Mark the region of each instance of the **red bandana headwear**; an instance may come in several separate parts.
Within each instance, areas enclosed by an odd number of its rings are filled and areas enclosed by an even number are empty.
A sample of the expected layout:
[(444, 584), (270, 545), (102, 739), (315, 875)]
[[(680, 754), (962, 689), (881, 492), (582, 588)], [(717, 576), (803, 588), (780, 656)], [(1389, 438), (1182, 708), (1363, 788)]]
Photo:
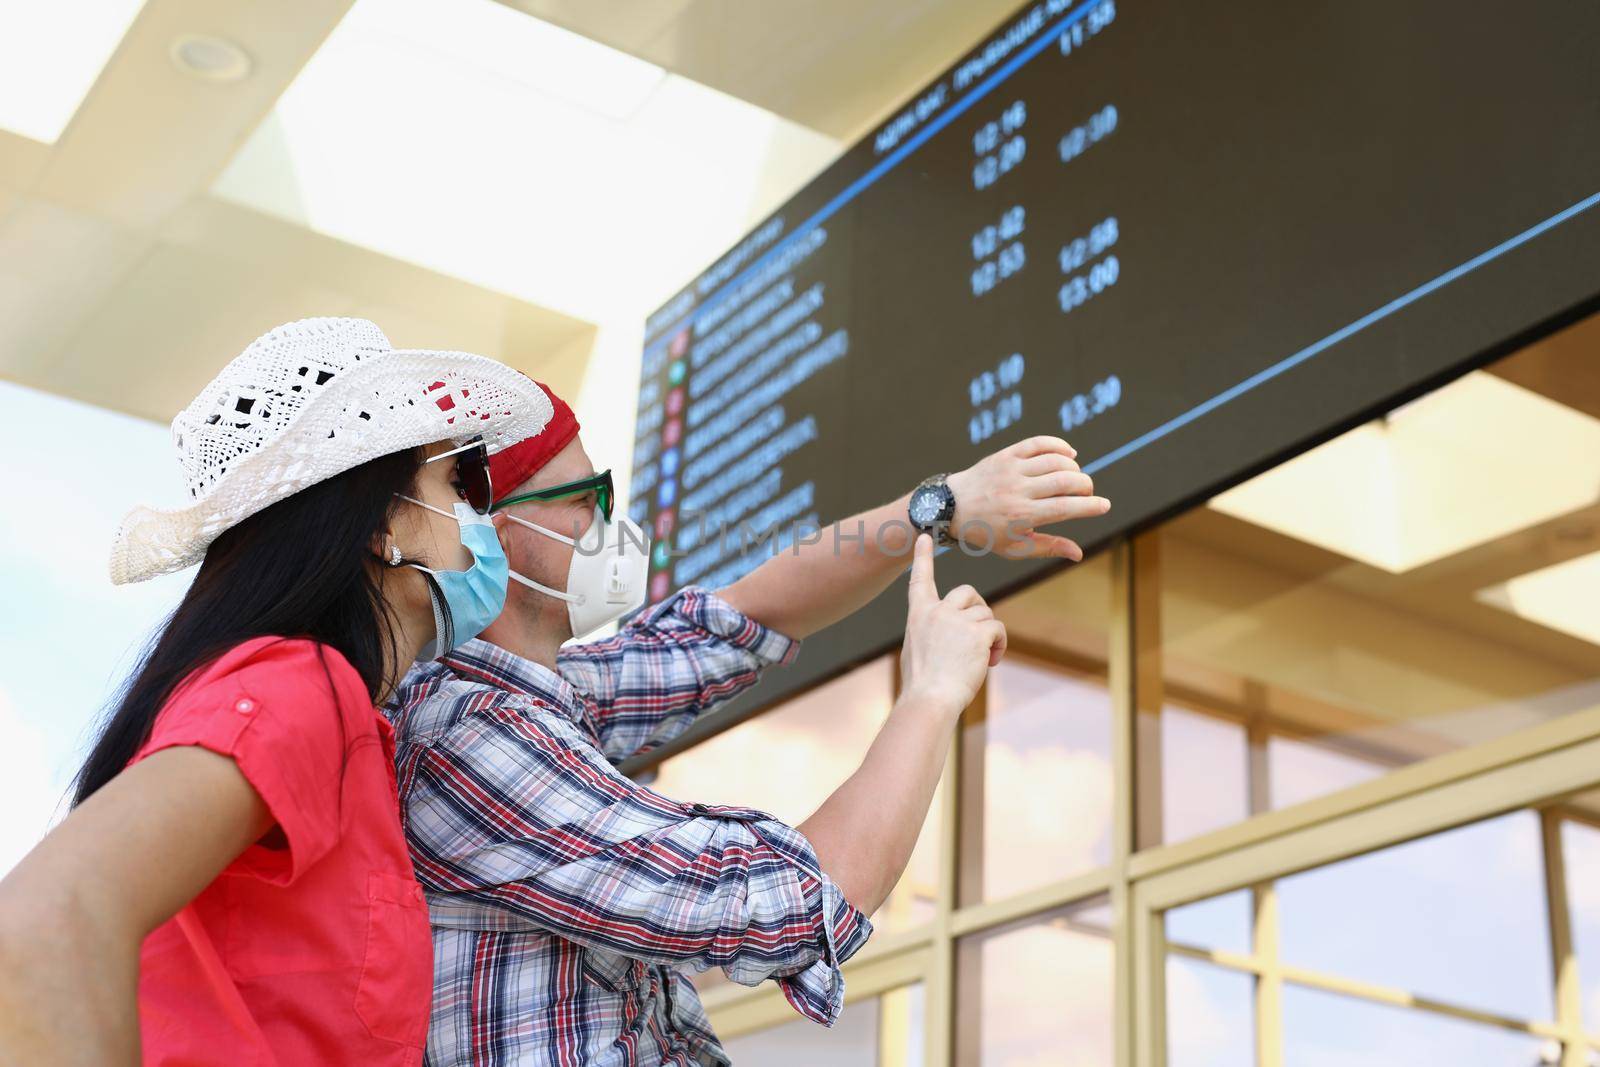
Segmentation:
[(490, 472), (497, 502), (509, 496), (578, 435), (579, 424), (571, 408), (546, 385), (535, 382), (549, 398), (553, 408), (553, 416), (541, 432), (490, 456)]

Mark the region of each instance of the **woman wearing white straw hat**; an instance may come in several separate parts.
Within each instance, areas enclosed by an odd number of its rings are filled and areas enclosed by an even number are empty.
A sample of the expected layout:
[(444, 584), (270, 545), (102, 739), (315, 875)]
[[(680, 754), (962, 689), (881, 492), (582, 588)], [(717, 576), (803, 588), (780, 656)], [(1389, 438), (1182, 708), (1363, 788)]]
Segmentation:
[(78, 779), (74, 810), (0, 884), (0, 1061), (63, 1064), (139, 1063), (192, 1064), (420, 1064), (431, 990), (431, 935), (398, 820), (390, 727), (376, 711), (415, 658), (441, 655), (479, 633), (502, 607), (508, 565), (485, 515), (492, 500), (486, 455), (540, 431), (552, 414), (548, 399), (528, 378), (491, 360), (460, 352), (395, 351), (374, 324), (356, 319), (315, 319), (284, 325), (253, 342), (172, 423), (193, 504), (173, 513), (136, 508), (119, 529), (110, 564), (113, 582), (135, 581), (202, 562), (194, 581), (109, 714)]

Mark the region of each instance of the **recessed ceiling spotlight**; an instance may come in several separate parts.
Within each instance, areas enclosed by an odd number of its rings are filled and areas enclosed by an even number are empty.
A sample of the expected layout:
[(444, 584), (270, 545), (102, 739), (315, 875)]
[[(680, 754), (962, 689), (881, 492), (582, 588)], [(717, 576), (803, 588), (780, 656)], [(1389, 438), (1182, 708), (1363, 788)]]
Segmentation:
[(179, 69), (194, 77), (211, 82), (232, 82), (240, 80), (250, 73), (253, 62), (243, 48), (231, 41), (214, 36), (198, 34), (184, 34), (174, 39), (170, 51), (171, 59)]

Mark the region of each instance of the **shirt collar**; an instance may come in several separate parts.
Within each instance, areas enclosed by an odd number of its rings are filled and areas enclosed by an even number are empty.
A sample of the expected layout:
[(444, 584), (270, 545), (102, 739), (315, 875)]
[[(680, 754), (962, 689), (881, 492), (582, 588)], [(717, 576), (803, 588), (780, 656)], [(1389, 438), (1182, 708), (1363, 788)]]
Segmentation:
[(508, 691), (529, 695), (557, 709), (576, 721), (583, 721), (583, 702), (577, 691), (555, 671), (480, 638), (476, 638), (462, 644), (439, 661), (458, 675), (485, 682)]

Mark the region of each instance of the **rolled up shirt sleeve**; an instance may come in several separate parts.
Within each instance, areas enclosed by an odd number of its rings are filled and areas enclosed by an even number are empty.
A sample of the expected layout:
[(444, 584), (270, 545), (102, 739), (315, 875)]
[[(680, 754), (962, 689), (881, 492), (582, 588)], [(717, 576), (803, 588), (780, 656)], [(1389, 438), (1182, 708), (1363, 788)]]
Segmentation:
[(622, 777), (567, 718), (526, 698), (507, 695), (469, 716), (419, 754), (413, 764), (406, 819), (418, 876), (428, 891), (435, 925), (541, 929), (598, 950), (697, 972), (720, 966), (733, 981), (752, 986), (773, 977), (797, 1012), (830, 1026), (844, 1004), (840, 967), (871, 936), (871, 923), (820, 869), (814, 850), (801, 832), (756, 809), (681, 803)]
[(594, 725), (604, 753), (613, 763), (655, 749), (685, 731), (699, 714), (754, 685), (766, 667), (792, 662), (800, 643), (749, 618), (711, 591), (690, 585), (636, 617), (613, 638), (563, 647), (558, 658), (559, 674), (598, 705)]
[(779, 851), (788, 855), (795, 870), (802, 872), (799, 877), (800, 898), (794, 910), (803, 915), (811, 938), (820, 942), (821, 950), (810, 963), (802, 959), (793, 970), (774, 968), (770, 972), (736, 955), (722, 968), (732, 981), (754, 986), (767, 977), (774, 977), (791, 1005), (805, 1017), (832, 1026), (843, 1006), (844, 985), (839, 967), (866, 943), (872, 931), (871, 923), (861, 911), (850, 904), (832, 880), (820, 872), (812, 845), (796, 830), (766, 815), (760, 823), (750, 823), (752, 832), (774, 848), (774, 839), (793, 837)]
[(238, 870), (277, 885), (290, 885), (325, 856), (338, 840), (347, 737), (355, 732), (348, 717), (352, 706), (371, 714), (363, 683), (338, 652), (305, 639), (257, 638), (230, 651), (197, 682), (181, 689), (163, 708), (133, 762), (174, 746), (199, 746), (232, 760), (269, 810), (287, 845), (282, 849), (253, 844), (239, 858)]

